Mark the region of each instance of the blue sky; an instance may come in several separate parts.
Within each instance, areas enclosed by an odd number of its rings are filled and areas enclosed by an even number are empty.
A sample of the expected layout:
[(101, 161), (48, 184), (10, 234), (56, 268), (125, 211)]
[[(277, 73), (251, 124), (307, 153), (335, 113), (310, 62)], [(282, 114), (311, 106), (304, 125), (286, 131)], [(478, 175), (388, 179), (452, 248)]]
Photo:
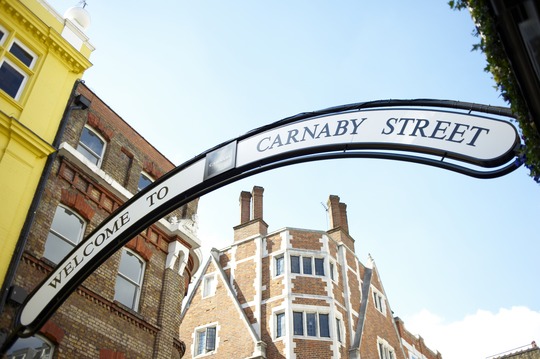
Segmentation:
[[(452, 11), (445, 1), (335, 1), (309, 0), (264, 2), (256, 1), (105, 1), (87, 0), (92, 23), (87, 33), (96, 49), (91, 58), (93, 65), (83, 79), (105, 102), (177, 165), (222, 142), (234, 138), (252, 129), (298, 113), (367, 100), (428, 98), (456, 100), (504, 106), (489, 73), (484, 73), (484, 55), (470, 50), (477, 39), (472, 36), (474, 25), (468, 13)], [(265, 187), (264, 217), (272, 232), (286, 226), (322, 230), (327, 229), (327, 215), (322, 205), (332, 193), (348, 205), (350, 231), (356, 242), (356, 253), (364, 263), (370, 252), (378, 266), (392, 310), (405, 321), (406, 327), (422, 335), (431, 347), (440, 350), (445, 359), (480, 358), (540, 340), (540, 313), (538, 215), (540, 207), (540, 187), (529, 178), (524, 168), (499, 179), (480, 180), (422, 165), (379, 160), (337, 160), (298, 165), (265, 173), (237, 182), (201, 198), (199, 210), (199, 233), (206, 255), (211, 247), (221, 248), (232, 242), (232, 227), (239, 223), (238, 196), (255, 185)], [(61, 14), (76, 1), (48, 1)]]

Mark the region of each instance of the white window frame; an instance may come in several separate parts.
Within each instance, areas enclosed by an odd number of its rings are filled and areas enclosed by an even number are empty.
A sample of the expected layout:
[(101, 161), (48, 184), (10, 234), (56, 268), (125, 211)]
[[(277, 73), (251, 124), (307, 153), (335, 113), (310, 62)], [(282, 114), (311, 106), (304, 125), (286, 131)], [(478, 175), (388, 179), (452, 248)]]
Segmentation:
[(147, 185), (149, 185), (155, 181), (153, 177), (146, 172), (141, 170), (138, 182), (138, 192), (139, 192), (145, 188), (140, 188), (139, 186), (140, 178), (142, 177), (146, 177), (150, 182), (151, 183)]
[(338, 279), (339, 277), (337, 269), (337, 264), (335, 260), (330, 259), (328, 260), (329, 266), (329, 274), (330, 278), (333, 282), (338, 283)]
[[(283, 276), (285, 272), (285, 258), (284, 254), (274, 255), (274, 277)], [(281, 261), (281, 272), (278, 273), (278, 261)]]
[[(290, 253), (289, 260), (291, 269), (291, 274), (306, 276), (316, 277), (321, 278), (328, 276), (327, 275), (325, 267), (326, 263), (326, 259), (324, 256), (309, 254)], [(299, 273), (292, 272), (292, 257), (299, 257)], [(324, 272), (323, 274), (316, 274), (316, 263), (315, 259), (320, 259), (324, 262), (322, 267)], [(311, 266), (311, 273), (305, 273), (304, 262), (305, 259), (309, 259)]]
[[(332, 340), (332, 328), (331, 320), (332, 316), (330, 315), (329, 310), (319, 310), (316, 308), (309, 308), (292, 308), (292, 314), (293, 336), (305, 339), (328, 340)], [(302, 334), (294, 334), (294, 312), (302, 313)], [(308, 335), (307, 318), (308, 314), (315, 314), (316, 321), (315, 326), (315, 335)], [(320, 315), (324, 315), (328, 316), (328, 336), (321, 336), (320, 329)]]
[[(4, 49), (4, 56), (0, 60), (0, 69), (5, 63), (10, 66), (24, 78), (20, 84), (14, 97), (6, 93), (6, 95), (15, 100), (19, 100), (26, 86), (31, 75), (34, 75), (32, 70), (36, 63), (38, 58), (38, 55), (18, 39), (12, 36), (12, 40), (8, 42)], [(24, 64), (16, 55), (11, 52), (12, 44), (16, 44), (25, 51), (33, 58), (29, 65)], [(0, 46), (7, 42), (7, 39), (10, 38), (10, 32), (2, 26), (0, 26), (4, 33), (4, 38), (0, 40)]]
[[(139, 311), (140, 300), (141, 298), (142, 288), (144, 281), (146, 265), (146, 261), (142, 257), (132, 250), (123, 247), (119, 263), (119, 267), (117, 273), (117, 277), (115, 278), (121, 277), (125, 280), (135, 285), (136, 289), (135, 297), (133, 301), (133, 307), (123, 303), (122, 304), (131, 309), (137, 312)], [(120, 262), (125, 251), (136, 257), (141, 263), (141, 275), (139, 283), (137, 283), (130, 278), (124, 274), (120, 272)], [(117, 300), (116, 297), (116, 287), (115, 290), (115, 300)]]
[(4, 37), (2, 38), (0, 38), (0, 46), (1, 46), (5, 43), (7, 38), (9, 37), (10, 33), (5, 27), (0, 24), (0, 31), (1, 29), (4, 34)]
[(386, 308), (386, 299), (385, 297), (379, 290), (372, 286), (373, 299), (374, 305), (377, 310), (378, 311), (385, 316), (387, 311)]
[[(37, 54), (33, 51), (27, 46), (15, 37), (6, 50), (8, 52), (19, 61), (20, 61), (22, 65), (31, 70), (33, 69), (36, 63), (38, 58)], [(24, 64), (16, 55), (11, 52), (11, 49), (14, 43), (15, 43), (24, 50), (30, 55), (32, 56), (32, 60), (30, 64), (28, 65)]]
[[(203, 299), (206, 298), (211, 297), (215, 295), (217, 290), (217, 274), (213, 273), (203, 277), (202, 284), (201, 294)], [(206, 283), (210, 281), (212, 281), (213, 285), (209, 290)]]
[[(104, 158), (107, 146), (107, 142), (99, 132), (92, 127), (88, 125), (85, 125), (79, 136), (78, 142), (77, 149), (78, 150), (78, 146), (82, 146), (85, 150), (90, 152), (94, 154), (98, 157), (98, 163), (94, 165), (101, 169), (101, 166)], [(89, 149), (87, 145), (82, 142), (81, 141), (82, 135), (85, 127), (87, 129), (90, 131), (96, 136), (103, 141), (103, 147), (100, 155), (97, 154), (90, 149)], [(78, 151), (80, 153), (83, 154), (84, 158), (85, 158), (93, 164), (95, 163), (86, 157), (82, 152)]]
[[(72, 247), (67, 251), (66, 255), (78, 244), (79, 244), (84, 237), (85, 229), (86, 231), (87, 221), (71, 208), (65, 205), (59, 204), (55, 209), (55, 213), (51, 222), (48, 232), (58, 237), (64, 242), (66, 246)], [(78, 238), (68, 238), (63, 234), (54, 230), (53, 230), (52, 226), (54, 222), (58, 208), (62, 208), (67, 211), (72, 215), (78, 218), (82, 223), (79, 234)], [(46, 256), (47, 241), (46, 239), (44, 248), (43, 257), (57, 264), (64, 258), (62, 258), (56, 263), (53, 259)]]
[[(274, 315), (275, 321), (274, 319), (275, 327), (275, 339), (281, 339), (285, 337), (286, 337), (286, 327), (287, 329), (286, 320), (286, 316), (284, 311), (278, 311), (280, 312), (275, 312)], [(281, 328), (281, 335), (278, 335), (278, 330), (279, 332), (280, 327), (278, 319), (279, 316), (282, 316), (283, 320)]]
[[(219, 326), (217, 322), (215, 322), (200, 327), (196, 327), (194, 331), (193, 338), (193, 357), (197, 358), (209, 355), (215, 354), (217, 351), (219, 343), (219, 338), (218, 334), (219, 330)], [(208, 351), (207, 342), (208, 335), (207, 333), (209, 328), (215, 328), (214, 349)], [(199, 345), (199, 334), (205, 332), (204, 341), (205, 339), (204, 346), (201, 353), (198, 353)]]
[(377, 339), (377, 350), (379, 357), (379, 359), (396, 359), (396, 356), (394, 348), (384, 339), (383, 339), (379, 337)]

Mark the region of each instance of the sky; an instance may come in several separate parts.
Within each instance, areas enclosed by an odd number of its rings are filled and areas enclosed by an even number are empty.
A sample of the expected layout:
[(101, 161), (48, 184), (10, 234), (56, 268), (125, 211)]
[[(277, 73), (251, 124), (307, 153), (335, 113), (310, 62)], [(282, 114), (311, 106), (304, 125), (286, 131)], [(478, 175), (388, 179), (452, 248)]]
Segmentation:
[[(254, 129), (298, 113), (369, 100), (423, 98), (457, 100), (506, 107), (490, 74), (485, 72), (485, 56), (470, 49), (478, 41), (473, 35), (474, 25), (468, 12), (452, 11), (444, 0), (323, 1), (319, 0), (263, 1), (109, 1), (87, 0), (87, 8), (93, 20), (87, 34), (96, 49), (91, 57), (93, 65), (83, 77), (87, 85), (130, 125), (177, 165), (223, 142)], [(284, 227), (326, 230), (329, 222), (324, 206), (330, 195), (337, 195), (347, 206), (350, 232), (356, 242), (356, 254), (366, 264), (369, 253), (374, 258), (392, 310), (412, 333), (420, 334), (431, 348), (439, 350), (445, 359), (483, 358), (540, 340), (539, 236), (540, 188), (523, 168), (498, 179), (482, 180), (418, 164), (369, 159), (344, 159), (296, 165), (267, 172), (236, 182), (202, 197), (199, 204), (199, 236), (206, 261), (211, 247), (222, 248), (232, 243), (233, 227), (239, 224), (239, 192), (258, 186), (264, 187), (264, 218), (272, 232)], [(77, 1), (52, 0), (48, 1), (61, 15)]]

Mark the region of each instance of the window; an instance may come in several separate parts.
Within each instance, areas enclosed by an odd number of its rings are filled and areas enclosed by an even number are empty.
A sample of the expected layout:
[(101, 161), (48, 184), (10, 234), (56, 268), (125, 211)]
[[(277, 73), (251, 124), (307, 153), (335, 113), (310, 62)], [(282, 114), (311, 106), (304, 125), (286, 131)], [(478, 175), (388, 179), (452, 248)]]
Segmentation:
[[(291, 258), (291, 272), (300, 274), (308, 275), (312, 275), (314, 274), (320, 276), (324, 276), (324, 258), (314, 258), (310, 256), (299, 256), (291, 255), (290, 260)], [(315, 273), (313, 272), (313, 268), (315, 269)], [(303, 265), (300, 268), (300, 263)]]
[(99, 167), (102, 161), (106, 143), (104, 139), (95, 132), (88, 127), (85, 126), (82, 131), (77, 149), (81, 153), (92, 163)]
[(324, 276), (325, 275), (324, 270), (324, 259), (322, 258), (315, 258), (315, 274), (320, 276)]
[(138, 311), (140, 295), (143, 278), (145, 263), (141, 258), (133, 252), (127, 249), (123, 249), (120, 261), (118, 274), (116, 282), (114, 299), (133, 310)]
[(276, 316), (276, 338), (278, 338), (284, 336), (285, 332), (285, 314), (283, 313), (278, 313)]
[(38, 335), (26, 338), (19, 338), (7, 352), (7, 358), (18, 359), (32, 358), (49, 359), (53, 357), (54, 346), (48, 341), (44, 338)]
[(334, 270), (335, 272), (335, 267), (333, 262), (331, 262), (329, 263), (330, 267), (330, 276), (333, 281), (335, 281), (335, 275)]
[(377, 310), (383, 314), (386, 315), (385, 299), (384, 298), (382, 294), (374, 290), (373, 289), (374, 304)]
[(215, 275), (210, 275), (203, 278), (203, 292), (202, 294), (204, 299), (205, 298), (214, 295), (216, 290), (216, 279)]
[(310, 257), (303, 257), (303, 274), (312, 274), (312, 258)]
[(214, 351), (216, 348), (216, 326), (212, 326), (197, 330), (196, 337), (195, 356), (201, 355), (210, 352)]
[[(293, 312), (293, 317), (294, 335), (304, 335), (304, 331), (307, 336), (316, 337), (325, 337), (330, 338), (329, 321), (329, 315), (321, 313), (313, 312), (308, 312), (304, 314), (303, 312)], [(304, 321), (304, 316), (305, 318), (305, 324)]]
[(294, 335), (302, 335), (304, 334), (303, 327), (303, 312), (293, 312), (293, 319)]
[(291, 272), (294, 273), (300, 273), (300, 257), (298, 256), (292, 256), (290, 257), (291, 265)]
[(276, 276), (282, 275), (284, 270), (284, 258), (282, 254), (281, 256), (275, 257), (275, 270)]
[(393, 348), (385, 341), (380, 339), (378, 342), (378, 346), (379, 356), (380, 359), (395, 359), (395, 356)]
[(152, 184), (153, 181), (150, 176), (143, 172), (141, 172), (138, 183), (138, 191), (140, 191), (149, 185)]
[[(4, 53), (4, 56), (0, 60), (0, 88), (10, 96), (16, 100), (18, 100), (27, 81), (32, 74), (32, 69), (37, 59), (37, 56), (17, 39), (13, 38), (9, 46), (8, 51), (2, 51), (5, 49), (0, 48), (0, 53)], [(0, 46), (7, 40), (9, 34), (4, 28), (0, 27)]]
[(320, 337), (330, 337), (329, 324), (329, 315), (327, 314), (319, 314), (319, 333)]
[(56, 209), (48, 236), (45, 244), (44, 257), (57, 264), (79, 243), (83, 236), (86, 222), (73, 212), (70, 210), (62, 206), (58, 206)]
[(336, 318), (336, 335), (338, 342), (342, 343), (341, 330), (341, 323), (340, 319)]

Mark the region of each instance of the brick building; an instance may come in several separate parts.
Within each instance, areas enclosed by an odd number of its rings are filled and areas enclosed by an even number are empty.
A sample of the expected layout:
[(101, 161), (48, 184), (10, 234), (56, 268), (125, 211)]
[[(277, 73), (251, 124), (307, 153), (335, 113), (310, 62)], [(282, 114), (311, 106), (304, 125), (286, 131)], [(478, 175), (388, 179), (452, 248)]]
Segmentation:
[(240, 224), (234, 228), (234, 243), (221, 250), (213, 249), (210, 256), (183, 309), (180, 335), (186, 344), (186, 357), (247, 358), (349, 358), (376, 359), (442, 359), (441, 355), (426, 347), (421, 337), (417, 337), (408, 332), (399, 318), (394, 318), (376, 266), (372, 260), (366, 266), (358, 260), (354, 251), (354, 239), (349, 235), (346, 205), (336, 196), (329, 196), (330, 231), (320, 231), (286, 228), (268, 234), (268, 226), (263, 219), (263, 188), (255, 186), (252, 192), (242, 192), (240, 196)]
[[(170, 214), (144, 231), (106, 261), (69, 297), (36, 336), (16, 342), (8, 354), (8, 358), (18, 358), (25, 354), (37, 352), (46, 355), (39, 358), (181, 358), (185, 347), (178, 334), (181, 305), (193, 273), (199, 269), (201, 257), (200, 244), (196, 234), (196, 217), (198, 201), (195, 200)], [(117, 208), (141, 189), (175, 166), (125, 122), (84, 84), (79, 84), (73, 97), (81, 95), (89, 108), (67, 109), (64, 118), (66, 124), (60, 145), (46, 181), (38, 206), (19, 262), (11, 284), (11, 291), (0, 320), (0, 329), (6, 330), (12, 326), (14, 314), (21, 302), (19, 292), (31, 292), (74, 246)]]

